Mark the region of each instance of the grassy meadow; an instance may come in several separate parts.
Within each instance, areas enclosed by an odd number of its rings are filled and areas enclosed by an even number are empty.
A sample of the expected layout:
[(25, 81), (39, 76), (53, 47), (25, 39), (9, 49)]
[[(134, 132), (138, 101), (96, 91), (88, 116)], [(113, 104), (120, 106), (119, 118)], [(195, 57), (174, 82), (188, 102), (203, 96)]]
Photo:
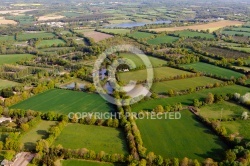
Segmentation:
[(30, 54), (7, 54), (5, 55), (0, 55), (0, 66), (4, 64), (14, 64), (19, 61), (24, 60), (30, 59), (34, 56)]
[(158, 120), (148, 119), (141, 119), (136, 121), (142, 136), (142, 139), (145, 147), (147, 148), (148, 152), (152, 151), (159, 155), (163, 156), (165, 158), (172, 158), (176, 157), (182, 159), (186, 157), (193, 159), (197, 159), (201, 161), (206, 158), (211, 157), (217, 160), (221, 160), (223, 157), (224, 151), (227, 147), (213, 132), (208, 129), (202, 124), (196, 120), (193, 114), (187, 110), (181, 112), (181, 119), (177, 120), (157, 119)]
[(231, 77), (238, 78), (242, 76), (243, 76), (243, 74), (227, 69), (215, 66), (210, 64), (199, 62), (198, 63), (188, 64), (182, 65), (182, 67), (189, 68), (193, 68), (194, 70), (208, 74), (216, 75), (219, 76), (224, 77), (230, 79)]
[(57, 113), (63, 114), (67, 114), (71, 112), (109, 112), (113, 110), (113, 107), (109, 105), (106, 101), (97, 94), (93, 94), (89, 93), (72, 91), (68, 90), (57, 89), (53, 89), (37, 95), (17, 104), (11, 107), (11, 108), (15, 108), (27, 110), (33, 110), (43, 112), (53, 111)]
[(55, 140), (54, 145), (56, 145), (60, 144), (65, 148), (78, 149), (82, 148), (86, 148), (90, 150), (94, 150), (96, 152), (104, 151), (105, 152), (111, 154), (117, 153), (122, 154), (128, 154), (128, 151), (124, 133), (118, 129), (114, 128), (100, 126), (96, 126), (79, 124), (68, 124), (63, 130), (57, 139)]

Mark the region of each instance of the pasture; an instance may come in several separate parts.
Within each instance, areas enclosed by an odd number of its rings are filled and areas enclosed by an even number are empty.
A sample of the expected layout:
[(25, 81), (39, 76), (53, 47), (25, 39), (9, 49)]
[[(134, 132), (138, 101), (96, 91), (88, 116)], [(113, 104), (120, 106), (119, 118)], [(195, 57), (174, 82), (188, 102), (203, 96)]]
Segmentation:
[(51, 38), (55, 37), (55, 34), (47, 32), (33, 32), (35, 33), (29, 32), (31, 33), (24, 33), (17, 35), (17, 40), (20, 41), (26, 41), (32, 39), (40, 39), (47, 38)]
[(62, 166), (122, 166), (121, 164), (111, 163), (100, 162), (94, 161), (77, 160), (76, 160), (62, 160), (61, 163)]
[(206, 118), (213, 119), (222, 119), (233, 118), (237, 118), (241, 117), (242, 113), (248, 111), (247, 109), (238, 105), (234, 103), (223, 101), (224, 102), (216, 103), (211, 105), (207, 105), (199, 109), (199, 114), (204, 117)]
[(0, 90), (3, 89), (16, 86), (20, 84), (19, 83), (7, 80), (4, 80), (0, 79)]
[(182, 65), (182, 67), (188, 68), (192, 68), (196, 71), (202, 72), (203, 73), (215, 75), (226, 78), (230, 79), (231, 77), (238, 78), (242, 76), (243, 76), (243, 74), (227, 69), (215, 66), (210, 64), (199, 62), (197, 63), (195, 63)]
[(114, 37), (111, 35), (99, 32), (94, 31), (90, 32), (92, 31), (88, 32), (84, 32), (84, 36), (87, 37), (91, 38), (96, 42), (97, 42), (110, 38)]
[(208, 33), (197, 32), (185, 30), (183, 31), (179, 31), (174, 34), (181, 36), (179, 37), (184, 37), (188, 38), (189, 37), (193, 38), (196, 37), (208, 39), (213, 39), (216, 37), (212, 34)]
[(11, 107), (15, 108), (27, 110), (32, 110), (44, 112), (54, 111), (54, 112), (62, 114), (67, 114), (71, 112), (109, 112), (113, 110), (113, 106), (109, 105), (106, 101), (97, 94), (93, 94), (89, 93), (66, 90), (58, 89), (53, 89), (37, 95), (17, 104)]
[(134, 38), (137, 39), (149, 38), (153, 36), (154, 36), (154, 34), (145, 32), (141, 32), (138, 31), (134, 32), (128, 35), (129, 36)]
[(250, 125), (250, 120), (239, 120), (235, 121), (221, 122), (222, 127), (223, 126), (225, 126), (226, 130), (227, 128), (228, 134), (232, 134), (236, 136), (238, 136), (242, 138), (244, 138), (248, 140), (250, 140), (250, 129), (249, 131)]
[(205, 24), (199, 24), (187, 26), (174, 27), (166, 28), (148, 29), (151, 31), (159, 32), (168, 31), (179, 31), (191, 29), (192, 30), (209, 30), (211, 32), (215, 31), (221, 28), (229, 26), (237, 26), (237, 25), (239, 26), (243, 24), (244, 22), (237, 21), (223, 20), (221, 21), (213, 22)]
[(39, 42), (36, 46), (37, 48), (46, 47), (56, 46), (65, 44), (65, 42), (63, 40), (59, 39), (53, 39), (51, 40), (43, 40)]
[(60, 144), (65, 148), (75, 149), (86, 148), (89, 150), (93, 150), (96, 152), (104, 151), (105, 152), (111, 154), (117, 153), (122, 154), (128, 154), (128, 151), (125, 139), (125, 136), (123, 132), (118, 129), (114, 128), (99, 126), (88, 125), (78, 124), (68, 124), (63, 130), (59, 136), (58, 136), (53, 144), (56, 145)]
[(207, 97), (208, 93), (218, 94), (223, 95), (225, 95), (229, 93), (233, 94), (236, 93), (244, 94), (250, 91), (249, 88), (237, 85), (229, 85), (231, 86), (227, 86), (210, 89), (206, 89), (198, 92), (185, 95), (178, 96), (166, 98), (161, 98), (150, 100), (146, 101), (148, 102), (143, 102), (137, 103), (132, 106), (132, 110), (136, 112), (138, 112), (142, 110), (146, 110), (151, 111), (158, 105), (162, 105), (164, 106), (169, 105), (173, 105), (177, 103), (182, 103), (183, 106), (188, 106), (193, 104), (193, 100), (196, 99), (204, 100)]
[(123, 35), (127, 33), (130, 33), (130, 29), (98, 29), (101, 31), (105, 33), (119, 34), (123, 34)]
[[(179, 75), (187, 74), (191, 74), (192, 73), (188, 72), (172, 68), (168, 67), (159, 67), (157, 68), (153, 68), (154, 74), (154, 78), (160, 79), (173, 77)], [(127, 72), (118, 73), (119, 80), (125, 83), (127, 83), (131, 80), (138, 81), (142, 81), (147, 79), (147, 70), (143, 69), (145, 70), (139, 70)]]
[[(120, 53), (120, 55), (119, 53), (120, 57), (129, 59), (130, 60), (134, 62), (137, 67), (141, 66), (143, 64), (143, 60), (142, 62), (141, 58), (134, 54), (130, 53)], [(162, 66), (162, 65), (167, 63), (168, 62), (161, 59), (150, 56), (147, 56), (151, 63), (153, 67), (155, 67)]]
[(176, 120), (160, 119), (141, 119), (136, 121), (142, 136), (142, 138), (144, 145), (147, 149), (148, 152), (152, 151), (156, 153), (155, 154), (163, 156), (165, 158), (172, 158), (176, 157), (180, 159), (187, 157), (191, 159), (197, 159), (201, 161), (207, 158), (211, 157), (217, 161), (223, 158), (224, 151), (227, 147), (216, 135), (202, 124), (195, 119), (195, 115), (187, 110), (181, 111), (181, 119)]
[(232, 31), (224, 30), (222, 33), (222, 34), (232, 36), (239, 35), (237, 36), (241, 35), (245, 36), (250, 37), (250, 32), (244, 32), (236, 31)]
[(249, 32), (250, 34), (250, 28), (244, 27), (235, 27), (237, 28), (233, 28), (230, 30), (234, 31), (247, 32)]
[(168, 36), (159, 36), (161, 37), (157, 37), (153, 39), (150, 39), (146, 42), (149, 44), (155, 45), (171, 43), (176, 42), (179, 38), (178, 37)]
[(232, 49), (238, 51), (242, 51), (248, 53), (250, 53), (250, 47), (229, 47)]
[(201, 86), (205, 86), (210, 85), (216, 83), (222, 83), (220, 82), (222, 81), (207, 77), (192, 77), (194, 78), (189, 78), (177, 80), (173, 80), (169, 81), (158, 82), (154, 83), (152, 87), (152, 91), (156, 93), (166, 93), (170, 90), (178, 91), (190, 89), (188, 88), (195, 88)]
[(8, 54), (6, 55), (0, 55), (0, 66), (4, 64), (15, 64), (15, 63), (20, 61), (23, 60), (27, 60), (32, 58), (34, 56), (30, 54)]
[(0, 37), (0, 41), (14, 41), (14, 36), (2, 35)]
[(49, 136), (48, 129), (57, 124), (56, 123), (55, 121), (41, 121), (38, 125), (33, 128), (22, 136), (21, 141), (24, 145), (24, 148), (28, 150), (35, 150), (36, 142), (41, 139), (45, 139)]

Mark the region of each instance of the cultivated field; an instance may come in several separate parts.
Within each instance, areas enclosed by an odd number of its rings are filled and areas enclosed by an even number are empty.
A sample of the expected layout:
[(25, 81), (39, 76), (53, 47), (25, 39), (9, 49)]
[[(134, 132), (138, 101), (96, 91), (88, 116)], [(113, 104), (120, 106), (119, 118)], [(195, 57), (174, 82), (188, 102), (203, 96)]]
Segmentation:
[(43, 21), (52, 20), (64, 18), (66, 16), (56, 15), (44, 15), (46, 16), (42, 16), (38, 18), (38, 21)]
[(60, 44), (65, 44), (65, 42), (63, 40), (59, 39), (54, 39), (50, 40), (43, 40), (38, 43), (37, 48), (44, 47), (45, 46), (49, 47), (54, 46), (58, 46)]
[(205, 106), (201, 108), (200, 107), (199, 114), (202, 116), (207, 118), (216, 119), (222, 119), (233, 118), (237, 118), (241, 117), (242, 113), (248, 111), (247, 109), (238, 105), (234, 103), (226, 102), (222, 102), (214, 104)]
[(177, 91), (186, 90), (190, 88), (197, 88), (195, 87), (210, 85), (216, 83), (221, 83), (221, 81), (207, 77), (193, 77), (195, 78), (190, 78), (177, 80), (167, 81), (154, 83), (152, 87), (152, 91), (158, 93), (165, 93), (169, 91), (169, 90), (173, 90)]
[(38, 32), (34, 33), (26, 33), (20, 34), (17, 36), (17, 40), (21, 40), (21, 41), (33, 39), (38, 39), (49, 38), (53, 38), (55, 35), (53, 33), (45, 32)]
[(7, 64), (14, 64), (19, 61), (23, 60), (30, 59), (34, 56), (30, 54), (8, 54), (6, 55), (0, 55), (0, 65)]
[(190, 37), (197, 37), (209, 39), (213, 39), (216, 37), (212, 34), (203, 33), (199, 32), (195, 32), (186, 30), (182, 31), (179, 31), (174, 34), (181, 36), (179, 37), (187, 37), (185, 38)]
[(5, 88), (12, 87), (19, 85), (19, 83), (7, 80), (4, 80), (0, 79), (0, 90)]
[(233, 93), (231, 94), (237, 93), (244, 94), (250, 91), (249, 88), (237, 85), (233, 85), (229, 86), (221, 87), (211, 89), (207, 89), (193, 93), (185, 95), (172, 97), (166, 98), (162, 98), (151, 100), (146, 101), (148, 102), (144, 102), (138, 103), (133, 105), (132, 108), (133, 111), (137, 112), (141, 110), (147, 110), (151, 111), (153, 109), (158, 105), (162, 105), (164, 106), (169, 105), (173, 105), (177, 103), (182, 103), (183, 106), (188, 106), (193, 104), (193, 100), (196, 99), (204, 100), (207, 97), (208, 93), (218, 94), (223, 95), (225, 95), (229, 93)]
[(0, 25), (4, 24), (8, 24), (15, 25), (18, 23), (16, 21), (12, 20), (5, 19), (4, 17), (0, 17)]
[(157, 37), (153, 39), (149, 39), (147, 42), (148, 44), (157, 45), (161, 44), (170, 43), (176, 42), (179, 38), (178, 37), (168, 36), (159, 36), (161, 37)]
[[(137, 67), (141, 66), (143, 63), (143, 62), (137, 55), (130, 53), (120, 53), (120, 57), (126, 58), (134, 62)], [(148, 56), (148, 58), (150, 61), (153, 67), (155, 67), (162, 66), (162, 65), (167, 63), (167, 62), (161, 59), (150, 56)]]
[(51, 126), (56, 125), (56, 122), (54, 121), (41, 121), (38, 125), (33, 128), (22, 136), (21, 140), (24, 145), (24, 148), (30, 150), (35, 150), (36, 142), (41, 139), (46, 139), (49, 135), (48, 130)]
[(70, 112), (109, 112), (113, 110), (113, 107), (112, 107), (108, 104), (97, 94), (93, 94), (81, 92), (72, 91), (68, 90), (57, 89), (53, 89), (37, 95), (13, 106), (12, 108), (17, 108), (26, 110), (30, 109), (32, 110), (44, 112), (53, 111), (63, 114), (67, 114)]
[(227, 26), (229, 26), (242, 25), (243, 23), (244, 22), (236, 21), (225, 20), (221, 21), (215, 22), (205, 24), (201, 24), (188, 26), (175, 27), (167, 28), (163, 28), (151, 29), (148, 30), (158, 32), (167, 31), (178, 31), (191, 29), (192, 30), (209, 30), (211, 32)]
[(134, 38), (137, 39), (149, 38), (153, 36), (154, 36), (154, 34), (145, 32), (141, 32), (137, 31), (138, 32), (134, 32), (130, 34), (129, 35), (129, 36)]
[[(160, 67), (158, 68), (154, 68), (154, 78), (160, 79), (173, 77), (178, 75), (187, 74), (191, 74), (188, 72), (184, 71), (168, 67)], [(120, 73), (118, 74), (119, 78), (122, 82), (127, 83), (131, 80), (138, 81), (142, 81), (147, 79), (147, 71), (145, 70), (137, 70), (135, 71), (126, 72)]]
[(243, 36), (250, 37), (250, 32), (246, 32), (232, 31), (228, 31), (226, 30), (222, 32), (222, 34), (232, 36), (239, 35), (237, 36), (242, 35)]
[(105, 152), (111, 154), (117, 153), (122, 154), (128, 154), (128, 151), (125, 139), (125, 135), (119, 129), (107, 127), (77, 124), (68, 124), (63, 130), (56, 140), (55, 139), (54, 145), (56, 145), (60, 144), (65, 148), (78, 149), (82, 148), (86, 148), (90, 150), (94, 150), (96, 152), (104, 151)]
[(210, 64), (199, 62), (198, 63), (188, 64), (182, 65), (183, 67), (188, 68), (192, 68), (197, 71), (205, 73), (219, 76), (227, 78), (232, 78), (230, 77), (238, 78), (242, 76), (243, 76), (243, 74), (227, 69), (218, 67)]
[(165, 158), (172, 158), (176, 157), (181, 159), (187, 157), (193, 159), (203, 160), (210, 157), (220, 161), (223, 157), (224, 151), (227, 147), (213, 132), (208, 129), (202, 124), (195, 120), (195, 118), (193, 114), (186, 110), (181, 112), (181, 119), (177, 120), (169, 120), (163, 119), (157, 120), (147, 119), (137, 120), (138, 127), (141, 133), (144, 145), (147, 148), (148, 152), (152, 151), (156, 154), (161, 155)]
[(90, 32), (84, 32), (84, 36), (94, 39), (95, 42), (97, 42), (110, 38), (114, 37), (113, 36), (108, 34), (103, 33), (94, 31)]
[(62, 161), (61, 162), (62, 166), (123, 166), (119, 164), (108, 163), (93, 161), (76, 160), (64, 160)]
[(98, 29), (101, 31), (105, 33), (105, 32), (108, 33), (119, 34), (123, 34), (130, 33), (130, 29)]

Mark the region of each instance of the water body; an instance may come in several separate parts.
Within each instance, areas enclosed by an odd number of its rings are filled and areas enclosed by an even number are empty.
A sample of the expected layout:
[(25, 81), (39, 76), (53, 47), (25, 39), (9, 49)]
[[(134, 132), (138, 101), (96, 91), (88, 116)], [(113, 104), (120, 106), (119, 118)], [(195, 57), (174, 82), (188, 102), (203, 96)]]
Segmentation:
[[(69, 89), (74, 89), (75, 87), (75, 83), (73, 82), (69, 84), (64, 87), (64, 88)], [(78, 83), (78, 85), (80, 89), (84, 89), (85, 85), (80, 83)]]
[(161, 24), (165, 23), (168, 24), (172, 22), (168, 20), (165, 21), (161, 20), (162, 21), (147, 22), (132, 22), (117, 24), (113, 24), (105, 26), (105, 27), (110, 28), (131, 28), (140, 26), (144, 26), (150, 24)]

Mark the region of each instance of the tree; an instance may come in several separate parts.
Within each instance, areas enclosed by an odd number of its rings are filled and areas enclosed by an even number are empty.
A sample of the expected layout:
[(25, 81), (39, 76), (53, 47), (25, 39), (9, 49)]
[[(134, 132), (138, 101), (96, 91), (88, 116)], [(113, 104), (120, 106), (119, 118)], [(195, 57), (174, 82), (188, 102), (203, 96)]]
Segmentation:
[(4, 157), (5, 159), (10, 161), (11, 159), (12, 161), (13, 156), (14, 158), (15, 152), (16, 151), (10, 150), (8, 152), (7, 150), (4, 154)]
[(226, 160), (230, 162), (231, 163), (236, 160), (236, 155), (232, 150), (228, 150), (226, 153)]
[(48, 152), (49, 149), (49, 145), (47, 141), (43, 139), (39, 141), (38, 141), (36, 145), (36, 151), (39, 152)]
[(200, 107), (202, 104), (202, 102), (197, 99), (194, 99), (193, 104), (195, 107)]
[(179, 166), (179, 159), (178, 158), (174, 158), (173, 161), (173, 166)]
[(211, 93), (209, 93), (205, 101), (206, 101), (207, 104), (213, 104), (214, 100), (214, 95)]
[(29, 127), (30, 126), (26, 123), (22, 123), (20, 127), (24, 132), (28, 131)]
[(154, 112), (158, 113), (163, 112), (164, 112), (164, 109), (162, 105), (157, 105), (155, 109), (154, 108)]
[(184, 157), (180, 164), (180, 166), (188, 166), (189, 162), (189, 160), (186, 156), (185, 159)]
[(249, 117), (248, 112), (243, 112), (241, 117), (242, 117), (243, 120), (247, 120)]
[(0, 152), (3, 148), (3, 143), (4, 142), (0, 141)]

